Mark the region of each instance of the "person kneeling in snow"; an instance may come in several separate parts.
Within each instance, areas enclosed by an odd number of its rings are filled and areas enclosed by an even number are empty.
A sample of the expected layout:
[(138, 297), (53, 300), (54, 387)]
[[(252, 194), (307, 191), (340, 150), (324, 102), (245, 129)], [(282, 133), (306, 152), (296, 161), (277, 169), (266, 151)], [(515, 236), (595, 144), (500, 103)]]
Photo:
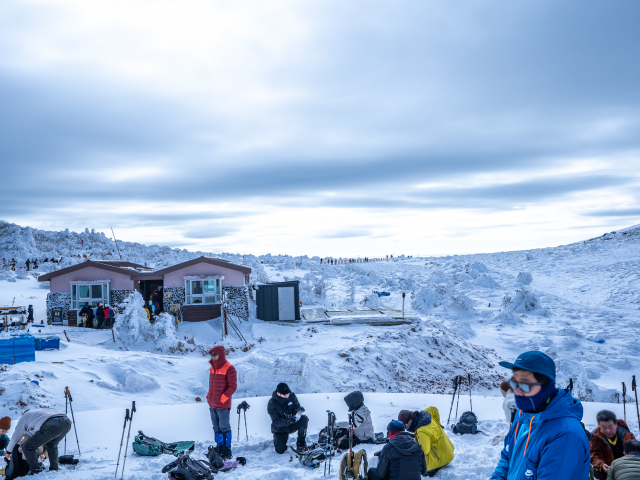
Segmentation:
[[(18, 422), (6, 452), (14, 452), (14, 448), (18, 443), (32, 475), (43, 471), (42, 465), (38, 462), (39, 448), (45, 446), (49, 456), (49, 471), (57, 471), (59, 467), (58, 462), (58, 444), (64, 438), (71, 428), (72, 423), (64, 413), (51, 408), (40, 408), (27, 411)], [(22, 437), (28, 436), (26, 440)]]
[(608, 473), (610, 467), (615, 460), (623, 457), (624, 453), (623, 448), (624, 443), (635, 439), (628, 426), (624, 420), (617, 419), (615, 413), (608, 410), (603, 410), (597, 413), (597, 420), (598, 426), (592, 433), (590, 441), (591, 459), (591, 463), (595, 471), (595, 478), (599, 480), (606, 480)]
[[(354, 419), (355, 425), (354, 432), (353, 445), (357, 445), (363, 443), (374, 443), (375, 435), (370, 411), (364, 404), (364, 395), (359, 391), (354, 391), (343, 398), (348, 407), (350, 413), (354, 413)], [(342, 446), (344, 448), (348, 448), (348, 439), (346, 439), (346, 445)]]
[(210, 410), (210, 414), (217, 445), (216, 449), (219, 455), (225, 460), (232, 458), (231, 444), (232, 442), (232, 431), (230, 423), (230, 413), (233, 393), (237, 390), (237, 374), (236, 370), (232, 364), (226, 360), (226, 353), (223, 346), (218, 345), (212, 348), (209, 352), (211, 359), (209, 362), (211, 364), (209, 384), (209, 390), (206, 397)]
[(381, 451), (377, 467), (369, 469), (367, 476), (369, 480), (420, 480), (422, 476), (427, 476), (427, 466), (426, 459), (421, 447), (416, 441), (411, 433), (405, 432), (404, 425), (401, 421), (395, 420), (390, 422), (387, 428), (389, 441)]
[(273, 435), (275, 451), (279, 454), (284, 454), (287, 450), (287, 444), (288, 438), (290, 433), (298, 432), (297, 445), (297, 451), (302, 452), (309, 450), (306, 444), (306, 433), (309, 420), (307, 416), (302, 414), (305, 410), (301, 406), (296, 396), (290, 389), (286, 383), (279, 383), (277, 387), (268, 403), (267, 410), (271, 418), (271, 431)]
[(584, 480), (589, 478), (590, 464), (590, 453), (588, 441), (581, 423), (583, 408), (579, 400), (572, 397), (569, 391), (555, 388), (556, 367), (555, 362), (547, 355), (538, 351), (530, 351), (522, 354), (512, 363), (501, 361), (500, 365), (513, 371), (513, 376), (509, 382), (514, 391), (516, 404), (518, 411), (505, 440), (500, 460), (490, 480), (503, 480), (519, 478), (541, 479)]
[(416, 439), (422, 448), (428, 468), (427, 476), (432, 477), (443, 467), (451, 462), (454, 457), (454, 447), (450, 440), (440, 425), (440, 420), (438, 408), (431, 406), (422, 411), (414, 411), (403, 410), (399, 413), (398, 418), (405, 426), (407, 431), (414, 433)]

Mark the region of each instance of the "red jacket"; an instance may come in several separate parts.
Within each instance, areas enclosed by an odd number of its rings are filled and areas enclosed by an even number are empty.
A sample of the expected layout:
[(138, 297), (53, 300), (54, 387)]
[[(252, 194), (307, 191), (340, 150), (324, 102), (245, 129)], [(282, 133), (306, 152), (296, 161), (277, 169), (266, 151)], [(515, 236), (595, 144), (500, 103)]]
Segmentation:
[(212, 352), (217, 353), (219, 357), (217, 362), (209, 361), (211, 365), (209, 383), (209, 390), (206, 397), (209, 407), (217, 409), (231, 408), (232, 395), (237, 390), (237, 372), (233, 365), (226, 360), (226, 354), (223, 346), (217, 346), (212, 349)]

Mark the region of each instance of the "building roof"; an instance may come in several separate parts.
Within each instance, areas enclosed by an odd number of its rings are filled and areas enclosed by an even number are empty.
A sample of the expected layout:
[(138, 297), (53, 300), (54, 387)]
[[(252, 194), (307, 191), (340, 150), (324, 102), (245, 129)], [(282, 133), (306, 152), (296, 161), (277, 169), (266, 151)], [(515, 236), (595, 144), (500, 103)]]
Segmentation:
[(133, 278), (145, 278), (152, 277), (160, 279), (167, 273), (194, 265), (200, 263), (208, 263), (214, 265), (239, 271), (245, 274), (250, 274), (252, 270), (248, 267), (238, 265), (218, 259), (203, 257), (199, 257), (192, 260), (154, 271), (144, 266), (124, 261), (117, 261), (87, 260), (81, 263), (39, 276), (38, 281), (48, 281), (55, 277), (88, 267), (92, 267), (124, 274), (131, 276)]
[(200, 263), (206, 263), (217, 266), (234, 270), (239, 271), (245, 274), (251, 274), (251, 268), (231, 263), (223, 260), (201, 256), (195, 259), (158, 270), (152, 273), (163, 275), (167, 273)]

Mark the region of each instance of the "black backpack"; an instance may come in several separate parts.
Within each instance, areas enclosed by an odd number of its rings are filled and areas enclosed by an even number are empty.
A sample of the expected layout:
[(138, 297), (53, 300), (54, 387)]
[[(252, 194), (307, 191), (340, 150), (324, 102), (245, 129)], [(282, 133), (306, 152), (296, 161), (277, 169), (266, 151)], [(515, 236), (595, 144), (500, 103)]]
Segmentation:
[(211, 465), (207, 462), (190, 458), (188, 454), (181, 454), (176, 460), (167, 465), (162, 469), (162, 473), (168, 473), (170, 479), (175, 480), (213, 480), (212, 470)]
[[(344, 438), (348, 438), (349, 432), (347, 428), (341, 427), (335, 427), (334, 436), (331, 440), (332, 445), (334, 448), (338, 448)], [(319, 433), (318, 440), (319, 445), (325, 447), (329, 440), (328, 435), (328, 428), (324, 427)]]
[(454, 433), (462, 435), (467, 434), (475, 434), (479, 432), (477, 425), (478, 420), (476, 416), (473, 412), (468, 411), (461, 414), (459, 421), (451, 427)]

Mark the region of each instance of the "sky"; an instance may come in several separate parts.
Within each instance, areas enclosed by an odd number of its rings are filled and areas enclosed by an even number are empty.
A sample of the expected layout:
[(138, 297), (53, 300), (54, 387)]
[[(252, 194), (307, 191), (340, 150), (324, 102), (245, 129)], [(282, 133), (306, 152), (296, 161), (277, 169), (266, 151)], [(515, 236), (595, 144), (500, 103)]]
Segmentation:
[(244, 1), (32, 0), (0, 3), (0, 219), (45, 230), (114, 230), (121, 240), (216, 252), (334, 256), (435, 255), (527, 249), (569, 243), (640, 223), (640, 1), (583, 0), (520, 2), (501, 0), (393, 1)]

